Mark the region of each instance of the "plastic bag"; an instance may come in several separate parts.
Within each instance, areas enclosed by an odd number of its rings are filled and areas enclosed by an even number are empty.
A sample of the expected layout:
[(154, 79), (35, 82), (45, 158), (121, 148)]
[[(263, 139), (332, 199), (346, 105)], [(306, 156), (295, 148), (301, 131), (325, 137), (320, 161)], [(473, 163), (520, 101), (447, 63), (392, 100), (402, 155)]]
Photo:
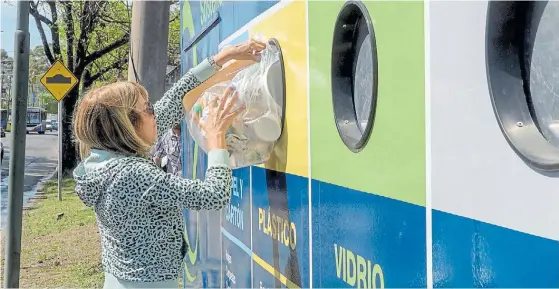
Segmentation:
[(267, 48), (263, 50), (260, 62), (245, 68), (237, 73), (231, 81), (221, 82), (207, 89), (197, 101), (190, 112), (188, 123), (189, 134), (207, 154), (208, 150), (204, 132), (194, 120), (194, 115), (198, 114), (203, 122), (207, 118), (208, 108), (203, 106), (204, 103), (209, 104), (211, 99), (217, 98), (219, 103), (224, 92), (228, 86), (232, 86), (238, 93), (238, 105), (232, 109), (237, 110), (243, 103), (246, 107), (244, 112), (236, 118), (226, 135), (226, 141), (230, 155), (231, 165), (233, 169), (262, 163), (268, 160), (276, 142), (281, 135), (282, 125), (283, 85), (283, 80), (280, 56), (280, 52), (276, 46), (268, 44)]

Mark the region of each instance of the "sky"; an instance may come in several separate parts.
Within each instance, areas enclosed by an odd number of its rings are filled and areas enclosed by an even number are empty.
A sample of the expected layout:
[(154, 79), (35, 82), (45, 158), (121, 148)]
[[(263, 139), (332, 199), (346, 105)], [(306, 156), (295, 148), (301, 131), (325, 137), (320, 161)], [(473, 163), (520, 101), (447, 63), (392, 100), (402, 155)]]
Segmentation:
[[(13, 57), (14, 43), (14, 34), (16, 29), (17, 15), (17, 9), (15, 1), (7, 1), (11, 3), (7, 3), (3, 0), (1, 0), (0, 9), (0, 23), (1, 37), (0, 48), (5, 49), (8, 53), (8, 55)], [(30, 15), (29, 18), (30, 47), (32, 49), (37, 46), (42, 44), (39, 32), (38, 32), (34, 18)], [(51, 37), (48, 29), (44, 26), (47, 39), (50, 43)]]

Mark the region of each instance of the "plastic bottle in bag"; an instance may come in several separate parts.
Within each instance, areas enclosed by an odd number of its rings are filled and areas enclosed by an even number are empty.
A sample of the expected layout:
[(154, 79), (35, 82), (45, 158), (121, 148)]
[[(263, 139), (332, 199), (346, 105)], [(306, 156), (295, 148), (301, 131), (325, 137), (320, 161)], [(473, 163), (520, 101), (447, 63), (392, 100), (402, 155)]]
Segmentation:
[(281, 135), (282, 121), (282, 110), (272, 95), (271, 89), (276, 85), (283, 85), (282, 79), (274, 79), (282, 76), (276, 72), (281, 67), (279, 51), (270, 45), (263, 51), (261, 61), (238, 72), (231, 81), (219, 83), (207, 89), (193, 107), (188, 124), (189, 132), (193, 138), (205, 152), (208, 152), (204, 132), (197, 123), (193, 121), (194, 114), (200, 115), (201, 122), (207, 118), (208, 108), (203, 107), (203, 103), (209, 104), (212, 98), (218, 98), (218, 105), (227, 86), (233, 86), (238, 95), (239, 100), (234, 110), (239, 109), (243, 103), (246, 107), (244, 112), (236, 118), (226, 135), (226, 141), (230, 155), (232, 169), (263, 163), (269, 158), (275, 143)]

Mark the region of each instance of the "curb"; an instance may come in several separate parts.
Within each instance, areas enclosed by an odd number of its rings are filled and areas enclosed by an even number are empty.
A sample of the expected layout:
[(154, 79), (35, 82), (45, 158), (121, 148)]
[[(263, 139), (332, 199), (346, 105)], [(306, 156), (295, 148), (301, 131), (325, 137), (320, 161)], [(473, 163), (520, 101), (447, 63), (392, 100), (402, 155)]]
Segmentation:
[(38, 183), (35, 187), (36, 192), (39, 193), (44, 191), (44, 184), (48, 181), (53, 180), (57, 177), (58, 173), (58, 165), (55, 170), (51, 173), (51, 175), (46, 176), (38, 182)]
[(47, 199), (44, 196), (44, 184), (48, 181), (52, 180), (57, 176), (58, 170), (58, 165), (57, 167), (51, 175), (46, 176), (40, 180), (36, 186), (35, 185), (34, 189), (36, 193), (32, 196), (30, 197), (28, 201), (23, 207), (23, 211), (27, 211), (33, 209), (37, 200)]

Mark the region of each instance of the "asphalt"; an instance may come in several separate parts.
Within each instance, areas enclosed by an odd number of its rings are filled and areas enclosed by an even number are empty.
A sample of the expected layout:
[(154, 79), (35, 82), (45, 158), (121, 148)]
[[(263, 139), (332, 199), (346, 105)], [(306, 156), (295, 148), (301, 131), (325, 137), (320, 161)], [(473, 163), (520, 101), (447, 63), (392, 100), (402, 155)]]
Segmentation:
[[(24, 204), (35, 194), (35, 188), (38, 183), (45, 178), (51, 175), (56, 169), (58, 161), (58, 136), (56, 131), (40, 135), (32, 133), (26, 135), (25, 165), (24, 180)], [(7, 205), (7, 192), (9, 173), (9, 164), (11, 152), (11, 133), (7, 132), (5, 137), (0, 139), (4, 146), (4, 157), (2, 161), (0, 177), (1, 209), (1, 216), (2, 222), (4, 224)]]

